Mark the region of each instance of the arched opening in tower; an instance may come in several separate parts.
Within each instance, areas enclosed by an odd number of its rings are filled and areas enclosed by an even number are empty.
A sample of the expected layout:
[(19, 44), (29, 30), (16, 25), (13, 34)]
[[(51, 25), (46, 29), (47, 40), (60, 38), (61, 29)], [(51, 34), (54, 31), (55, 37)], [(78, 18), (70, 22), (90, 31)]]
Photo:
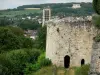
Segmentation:
[(65, 68), (69, 68), (70, 64), (70, 58), (67, 54), (64, 58), (64, 66)]
[(85, 64), (85, 60), (83, 58), (81, 61), (81, 66)]

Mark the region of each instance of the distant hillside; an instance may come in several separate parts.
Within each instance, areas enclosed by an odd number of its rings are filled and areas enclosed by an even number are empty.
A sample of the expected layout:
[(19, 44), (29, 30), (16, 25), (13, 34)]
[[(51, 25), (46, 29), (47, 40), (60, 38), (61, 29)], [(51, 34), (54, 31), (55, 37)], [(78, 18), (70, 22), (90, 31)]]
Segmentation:
[(17, 9), (31, 8), (41, 8), (42, 9), (48, 6), (50, 6), (50, 7), (52, 10), (52, 15), (56, 15), (63, 16), (61, 15), (69, 16), (73, 16), (71, 15), (76, 16), (81, 16), (92, 15), (94, 12), (92, 5), (92, 3), (77, 3), (79, 4), (83, 7), (79, 9), (73, 9), (69, 7), (72, 7), (73, 4), (78, 4), (76, 3), (55, 3), (53, 4), (47, 4), (33, 5), (25, 5), (17, 7)]
[[(94, 12), (92, 5), (92, 3), (77, 3), (80, 4), (82, 7), (78, 9), (73, 9), (71, 8), (73, 4), (76, 4), (74, 3), (53, 3), (51, 4), (46, 4), (32, 5), (26, 5), (20, 6), (15, 9), (9, 9), (5, 11), (0, 11), (0, 17), (7, 16), (8, 17), (23, 16), (28, 16), (26, 15), (31, 16), (42, 16), (42, 9), (48, 7), (49, 6), (52, 10), (52, 16), (83, 16), (92, 15)], [(34, 8), (34, 10), (26, 10), (27, 8), (32, 9), (30, 8)], [(41, 10), (36, 10), (35, 8), (39, 8)]]

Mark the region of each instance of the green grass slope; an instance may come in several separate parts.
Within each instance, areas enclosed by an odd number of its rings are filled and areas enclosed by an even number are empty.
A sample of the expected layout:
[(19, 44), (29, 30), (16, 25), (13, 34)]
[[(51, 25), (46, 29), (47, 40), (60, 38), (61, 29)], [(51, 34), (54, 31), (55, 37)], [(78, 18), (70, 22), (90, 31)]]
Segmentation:
[(44, 67), (36, 72), (34, 73), (28, 74), (31, 75), (88, 75), (89, 69), (89, 65), (85, 65), (81, 67), (67, 69), (60, 67), (56, 68), (58, 67), (52, 66)]

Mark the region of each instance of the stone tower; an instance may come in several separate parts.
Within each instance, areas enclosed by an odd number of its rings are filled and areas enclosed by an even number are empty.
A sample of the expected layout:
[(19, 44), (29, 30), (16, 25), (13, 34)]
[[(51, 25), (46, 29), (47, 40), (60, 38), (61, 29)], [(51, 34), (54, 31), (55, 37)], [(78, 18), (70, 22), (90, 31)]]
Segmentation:
[(50, 7), (46, 7), (48, 8), (43, 9), (43, 21), (42, 26), (44, 26), (45, 22), (50, 20), (51, 18), (51, 11)]
[(93, 47), (91, 60), (90, 69), (90, 74), (88, 75), (100, 75), (100, 42), (94, 42)]
[(94, 26), (91, 21), (88, 20), (84, 18), (80, 17), (69, 17), (65, 18), (56, 20), (51, 20), (46, 24), (47, 26), (47, 34), (46, 51), (46, 58), (52, 59), (51, 60), (54, 65), (63, 67), (67, 68), (77, 66), (77, 67), (85, 64), (89, 64), (91, 60), (91, 54), (93, 41), (93, 37), (95, 36), (97, 31), (96, 30)]

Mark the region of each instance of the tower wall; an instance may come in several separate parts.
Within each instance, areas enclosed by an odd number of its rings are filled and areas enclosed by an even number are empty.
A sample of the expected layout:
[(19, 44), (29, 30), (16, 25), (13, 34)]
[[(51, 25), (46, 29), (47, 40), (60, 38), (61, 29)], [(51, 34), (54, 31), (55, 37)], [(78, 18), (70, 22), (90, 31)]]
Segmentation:
[(75, 66), (81, 66), (81, 60), (83, 59), (85, 60), (85, 64), (89, 64), (91, 60), (91, 54), (93, 41), (93, 37), (96, 35), (97, 31), (95, 27), (93, 25), (91, 21), (79, 21), (75, 22), (77, 21), (70, 22), (62, 20), (63, 21), (59, 20), (61, 21), (56, 20), (58, 21), (51, 21), (47, 23), (47, 36), (46, 51), (46, 58), (52, 59), (51, 60), (54, 65), (65, 67), (64, 66), (64, 58), (67, 54), (70, 58), (70, 67)]
[(92, 54), (90, 68), (90, 75), (100, 75), (100, 42), (94, 42), (93, 45)]

